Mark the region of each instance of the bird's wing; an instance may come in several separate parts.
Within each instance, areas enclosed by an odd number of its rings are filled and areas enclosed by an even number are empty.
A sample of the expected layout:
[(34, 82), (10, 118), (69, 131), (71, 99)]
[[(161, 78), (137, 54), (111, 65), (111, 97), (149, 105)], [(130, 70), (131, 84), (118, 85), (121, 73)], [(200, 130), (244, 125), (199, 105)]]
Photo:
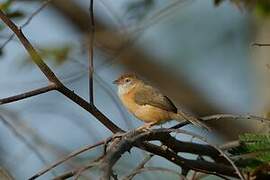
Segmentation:
[(134, 98), (136, 103), (140, 105), (149, 105), (157, 107), (164, 110), (169, 111), (176, 113), (177, 113), (177, 109), (171, 100), (166, 96), (165, 96), (159, 91), (151, 86), (145, 84), (143, 88), (138, 88), (135, 94), (135, 96)]

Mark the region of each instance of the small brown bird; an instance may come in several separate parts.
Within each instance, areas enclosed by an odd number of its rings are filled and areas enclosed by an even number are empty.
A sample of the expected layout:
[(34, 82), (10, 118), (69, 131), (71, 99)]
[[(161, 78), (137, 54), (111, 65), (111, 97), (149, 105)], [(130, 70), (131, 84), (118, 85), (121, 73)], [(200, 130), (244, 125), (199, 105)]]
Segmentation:
[(178, 111), (176, 107), (173, 103), (168, 97), (163, 95), (160, 91), (151, 86), (147, 84), (143, 81), (133, 74), (124, 74), (113, 82), (118, 86), (118, 94), (124, 106), (135, 116), (146, 123), (144, 126), (145, 127), (149, 128), (154, 125), (161, 124), (167, 122), (171, 120), (175, 120), (183, 122), (183, 120), (187, 120), (193, 124), (204, 128), (209, 129), (206, 125), (194, 117), (187, 115), (182, 112)]

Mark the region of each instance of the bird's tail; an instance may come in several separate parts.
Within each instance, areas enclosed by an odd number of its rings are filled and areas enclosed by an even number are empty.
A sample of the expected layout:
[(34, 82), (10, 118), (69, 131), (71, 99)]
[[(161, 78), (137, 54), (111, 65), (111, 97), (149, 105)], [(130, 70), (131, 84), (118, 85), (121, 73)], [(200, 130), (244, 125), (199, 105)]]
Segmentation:
[(193, 116), (188, 115), (182, 112), (178, 112), (177, 115), (176, 113), (174, 119), (178, 121), (183, 122), (183, 120), (186, 120), (195, 125), (199, 127), (204, 128), (208, 131), (211, 131), (211, 128), (209, 127), (204, 123), (198, 119)]

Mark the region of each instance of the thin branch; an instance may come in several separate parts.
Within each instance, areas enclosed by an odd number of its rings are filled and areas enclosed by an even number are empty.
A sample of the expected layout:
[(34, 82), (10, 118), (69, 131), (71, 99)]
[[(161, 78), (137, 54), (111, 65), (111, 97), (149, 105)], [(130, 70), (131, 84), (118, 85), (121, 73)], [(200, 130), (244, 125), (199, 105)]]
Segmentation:
[(90, 113), (95, 117), (107, 128), (112, 132), (114, 133), (121, 132), (125, 132), (115, 124), (108, 118), (95, 106), (90, 104), (72, 91), (66, 87), (64, 86), (62, 86), (57, 89), (57, 90), (70, 99), (84, 109)]
[(206, 117), (201, 117), (201, 120), (206, 121), (214, 120), (225, 119), (240, 119), (255, 120), (263, 122), (270, 122), (270, 119), (257, 116), (251, 115), (241, 115), (225, 114), (214, 114), (216, 115), (204, 116)]
[[(191, 160), (183, 158), (179, 156), (175, 153), (169, 150), (170, 149), (165, 149), (156, 145), (148, 143), (143, 143), (142, 145), (146, 151), (154, 154), (158, 156), (162, 157), (175, 164), (181, 167), (188, 168), (197, 171), (209, 174), (211, 174), (219, 176), (219, 174), (223, 174), (228, 176), (237, 177), (238, 177), (236, 173), (235, 175), (235, 170), (229, 166), (221, 164), (200, 160)], [(137, 146), (135, 147), (141, 147), (139, 146), (135, 145)]]
[(0, 105), (1, 105), (17, 101), (25, 99), (31, 97), (41, 94), (46, 93), (50, 91), (55, 90), (56, 88), (55, 84), (50, 84), (50, 85), (40, 88), (36, 89), (31, 91), (25, 92), (21, 94), (9, 97), (1, 99), (0, 100)]
[(55, 180), (62, 180), (67, 179), (71, 177), (76, 176), (76, 174), (82, 170), (82, 168), (88, 169), (93, 167), (99, 164), (98, 163), (97, 161), (102, 157), (98, 158), (88, 165), (84, 166), (85, 167), (75, 169), (64, 173), (52, 179)]
[(165, 168), (159, 167), (144, 167), (142, 168), (141, 168), (133, 172), (131, 173), (133, 174), (129, 174), (133, 177), (129, 178), (125, 179), (125, 178), (122, 180), (130, 180), (137, 175), (143, 172), (157, 171), (170, 173), (173, 174), (177, 175), (178, 176), (180, 180), (185, 180), (186, 178), (184, 176), (177, 172), (173, 170)]
[(102, 124), (114, 133), (122, 131), (124, 131), (116, 125), (102, 113), (93, 105), (90, 104), (83, 99), (72, 91), (63, 85), (62, 83), (56, 76), (53, 72), (46, 64), (42, 59), (41, 57), (34, 48), (24, 35), (20, 29), (5, 15), (3, 11), (0, 10), (0, 18), (17, 36), (31, 57), (34, 62), (39, 68), (51, 83), (54, 83), (56, 87), (56, 90), (60, 92), (71, 100), (76, 103), (96, 117)]
[(122, 178), (124, 180), (130, 180), (136, 176), (137, 173), (138, 175), (138, 171), (144, 168), (147, 162), (149, 162), (149, 160), (155, 155), (151, 154), (148, 154), (136, 168), (131, 171), (128, 175)]
[[(22, 29), (28, 25), (36, 15), (40, 13), (51, 1), (54, 1), (52, 0), (45, 0), (47, 1), (43, 1), (40, 7), (33, 12), (29, 17), (23, 24), (20, 29)], [(15, 36), (14, 32), (10, 37), (9, 35), (9, 38), (1, 45), (0, 50), (4, 48)]]
[(232, 141), (219, 146), (220, 149), (224, 151), (225, 150), (231, 149), (236, 147), (240, 145), (240, 142), (237, 140), (233, 141)]
[(206, 156), (210, 157), (217, 162), (225, 164), (229, 164), (226, 158), (223, 157), (213, 146), (206, 144), (201, 144), (190, 142), (186, 142), (177, 140), (174, 136), (173, 138), (169, 133), (166, 133), (159, 137), (159, 139), (163, 145), (165, 145), (176, 153), (182, 152), (194, 154), (201, 156)]
[[(200, 120), (205, 121), (209, 121), (218, 120), (223, 119), (221, 120), (228, 119), (233, 119), (238, 120), (240, 119), (255, 120), (263, 122), (270, 122), (270, 119), (262, 117), (251, 115), (242, 115), (226, 114), (214, 114), (216, 115), (205, 116), (200, 118)], [(186, 121), (185, 121), (171, 127), (170, 129), (178, 129), (190, 124), (190, 122)]]
[(261, 47), (266, 46), (270, 46), (270, 43), (253, 43), (250, 45), (254, 46), (258, 46)]
[(66, 161), (67, 161), (76, 156), (86, 151), (90, 150), (99, 146), (105, 143), (105, 141), (100, 141), (102, 142), (99, 142), (93, 145), (89, 145), (84, 147), (83, 148), (73, 152), (68, 155), (62, 159), (49, 166), (42, 170), (37, 173), (31, 177), (30, 176), (29, 180), (33, 180), (37, 178), (46, 173), (52, 169), (65, 162)]
[[(45, 165), (49, 164), (48, 163), (47, 161), (37, 148), (32, 144), (21, 134), (17, 130), (13, 125), (2, 116), (0, 114), (0, 119), (5, 126), (12, 132), (15, 136), (16, 137), (32, 151), (34, 152), (34, 153), (41, 162)], [(52, 173), (55, 174), (54, 170)]]
[(0, 17), (3, 22), (15, 33), (25, 48), (32, 59), (39, 68), (43, 73), (49, 81), (55, 83), (56, 85), (60, 85), (62, 84), (58, 79), (54, 73), (52, 71), (44, 62), (40, 56), (28, 40), (24, 35), (21, 30), (21, 29), (16, 26), (5, 14), (1, 9), (0, 12)]
[(190, 122), (189, 121), (185, 121), (183, 122), (182, 122), (176, 125), (171, 127), (170, 129), (178, 129), (190, 124)]
[(92, 163), (89, 165), (87, 165), (78, 169), (77, 173), (76, 171), (75, 174), (72, 176), (74, 176), (74, 180), (78, 180), (78, 179), (84, 171), (88, 170), (93, 167), (99, 164), (98, 161), (99, 160), (104, 156), (102, 156), (100, 157), (96, 160), (95, 159), (94, 163)]
[(90, 104), (94, 105), (94, 94), (93, 81), (94, 65), (93, 60), (94, 62), (94, 46), (95, 32), (95, 28), (94, 11), (94, 0), (90, 0), (90, 4), (89, 8), (91, 23), (90, 34), (89, 57), (89, 94)]
[(216, 145), (212, 144), (203, 138), (199, 136), (189, 132), (183, 130), (177, 129), (172, 129), (171, 133), (172, 132), (177, 132), (186, 134), (196, 138), (205, 142), (210, 145), (217, 150), (220, 154), (221, 155), (225, 158), (227, 159), (227, 160), (232, 166), (235, 170), (241, 180), (244, 180), (245, 179), (242, 174), (241, 172), (231, 159), (219, 148)]

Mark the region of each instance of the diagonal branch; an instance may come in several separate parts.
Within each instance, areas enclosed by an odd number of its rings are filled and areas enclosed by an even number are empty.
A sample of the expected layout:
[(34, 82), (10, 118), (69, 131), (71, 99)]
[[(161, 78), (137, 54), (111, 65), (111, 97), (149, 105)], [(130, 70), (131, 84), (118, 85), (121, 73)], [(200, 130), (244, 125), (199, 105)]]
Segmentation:
[[(41, 153), (36, 146), (35, 146), (30, 142), (19, 132), (18, 131), (13, 125), (2, 116), (0, 114), (0, 120), (13, 134), (31, 150), (44, 165), (47, 165), (48, 163), (44, 156)], [(53, 173), (54, 174), (55, 174), (54, 170)]]
[(1, 99), (0, 100), (0, 105), (1, 105), (17, 101), (25, 99), (31, 97), (41, 94), (46, 93), (50, 91), (55, 90), (56, 88), (55, 84), (53, 84), (40, 88), (27, 92), (25, 92), (21, 94), (5, 98)]
[(149, 154), (141, 161), (143, 162), (139, 163), (139, 165), (129, 173), (129, 174), (122, 178), (124, 180), (130, 180), (134, 178), (138, 172), (144, 168), (145, 168), (146, 163), (149, 162), (154, 155), (153, 154)]
[(270, 46), (270, 43), (253, 43), (250, 45), (255, 46), (260, 46), (258, 47), (266, 46)]
[(14, 32), (21, 42), (25, 48), (32, 59), (39, 68), (50, 82), (55, 83), (58, 85), (60, 85), (62, 84), (58, 79), (54, 73), (52, 71), (44, 62), (37, 52), (22, 32), (20, 28), (19, 28), (6, 16), (2, 10), (0, 10), (0, 17), (3, 22)]
[(93, 145), (89, 145), (82, 148), (69, 154), (69, 155), (58, 161), (42, 170), (37, 173), (30, 178), (29, 179), (29, 180), (33, 180), (46, 173), (59, 165), (80, 154), (86, 151), (90, 150), (99, 146), (105, 143), (107, 141), (103, 141), (99, 142)]
[(56, 76), (53, 72), (42, 59), (41, 57), (34, 48), (24, 35), (22, 31), (6, 16), (2, 10), (0, 10), (0, 19), (14, 32), (21, 42), (34, 62), (39, 68), (47, 78), (49, 81), (55, 85), (57, 91), (61, 92), (64, 95), (76, 103), (96, 117), (102, 124), (114, 133), (118, 132), (123, 130), (116, 125), (102, 113), (93, 105), (90, 104), (83, 99), (72, 91), (63, 85), (62, 83)]

